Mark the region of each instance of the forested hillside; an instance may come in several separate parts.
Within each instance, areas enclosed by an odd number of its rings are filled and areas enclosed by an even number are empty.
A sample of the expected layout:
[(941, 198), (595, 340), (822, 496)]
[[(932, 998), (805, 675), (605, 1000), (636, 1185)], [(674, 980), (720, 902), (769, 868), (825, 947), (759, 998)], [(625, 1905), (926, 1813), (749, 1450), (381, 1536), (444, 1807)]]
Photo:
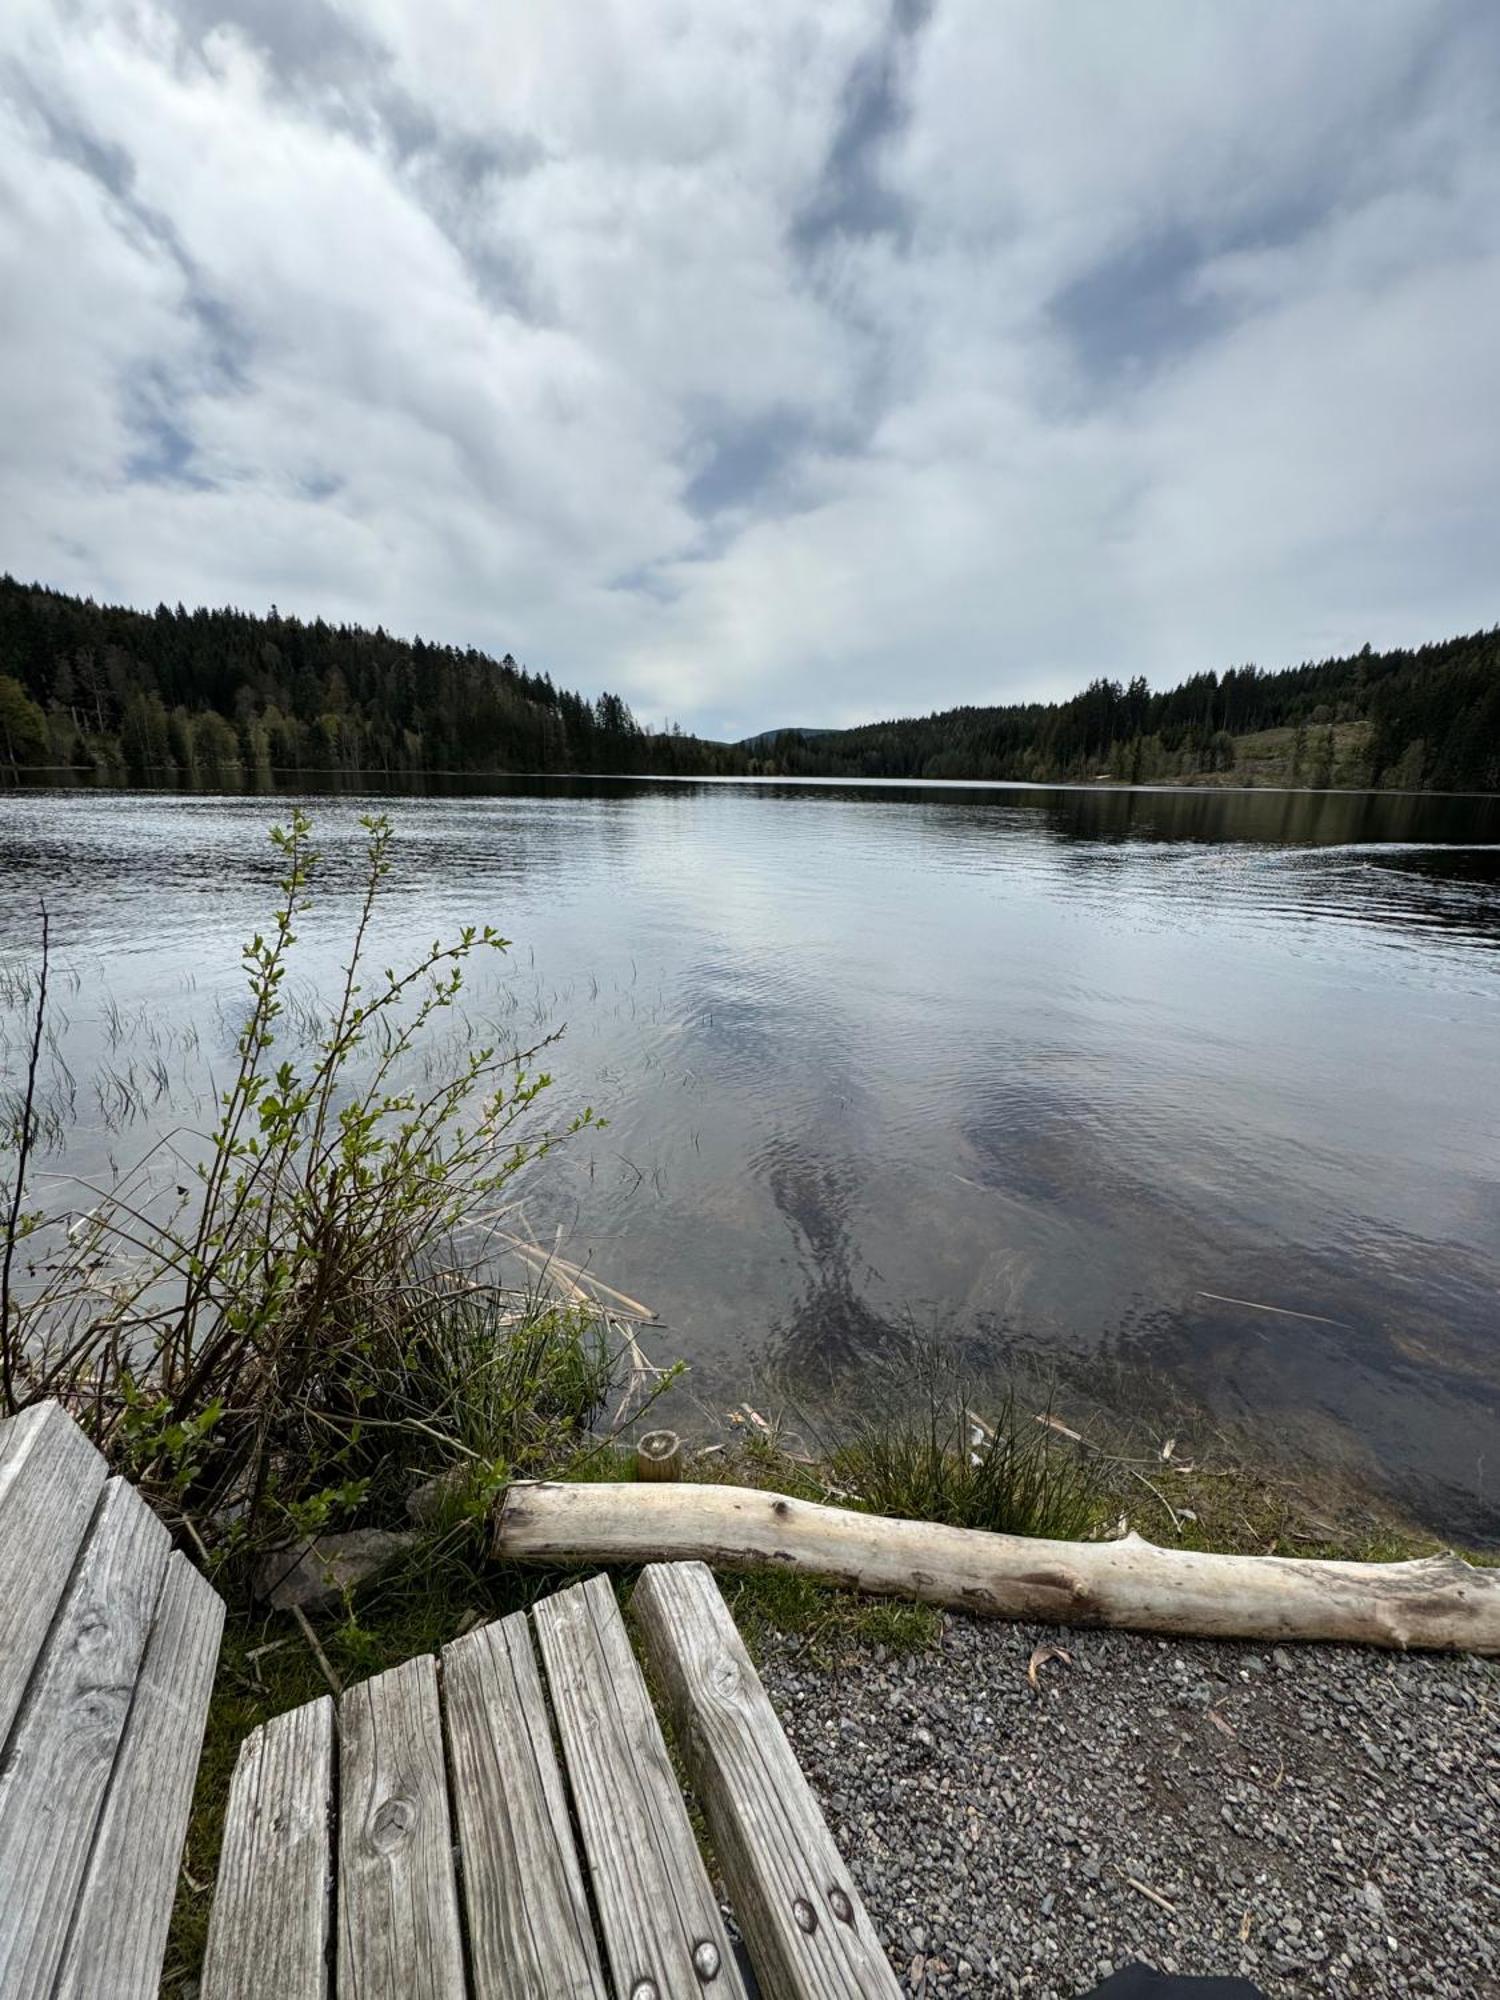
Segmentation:
[(796, 775), (1080, 781), (1107, 776), (1128, 783), (1197, 778), (1313, 786), (1381, 786), (1403, 789), (1500, 791), (1500, 629), (1406, 651), (1372, 652), (1267, 673), (1253, 666), (1195, 676), (1173, 689), (1153, 693), (1143, 678), (1126, 684), (1100, 679), (1065, 703), (957, 709), (832, 733), (791, 731), (755, 738), (756, 767)]
[(228, 789), (299, 779), (377, 784), (448, 773), (565, 772), (1095, 781), (1252, 783), (1500, 791), (1500, 629), (1406, 651), (1361, 653), (1273, 672), (1249, 666), (1197, 675), (1169, 691), (1099, 679), (1067, 702), (958, 709), (844, 730), (771, 730), (735, 746), (642, 729), (618, 695), (587, 699), (505, 658), (354, 627), (224, 610), (126, 611), (0, 577), (0, 776), (72, 772), (84, 780)]
[(590, 699), (480, 651), (394, 638), (383, 631), (233, 611), (160, 607), (152, 614), (99, 605), (0, 578), (0, 769), (73, 770), (102, 782), (175, 784), (215, 789), (315, 776), (359, 783), (449, 773), (583, 771), (698, 773), (744, 769), (742, 753), (680, 735), (646, 733), (616, 694)]

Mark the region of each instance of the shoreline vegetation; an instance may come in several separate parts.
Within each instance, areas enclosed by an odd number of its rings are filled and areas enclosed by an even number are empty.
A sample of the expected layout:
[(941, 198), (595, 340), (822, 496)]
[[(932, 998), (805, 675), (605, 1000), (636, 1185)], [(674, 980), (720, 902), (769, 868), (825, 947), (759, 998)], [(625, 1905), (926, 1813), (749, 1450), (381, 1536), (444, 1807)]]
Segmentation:
[(1198, 784), (1409, 792), (1500, 793), (1500, 627), (1412, 649), (1372, 650), (1268, 672), (1253, 665), (1196, 674), (1170, 690), (1098, 678), (1068, 701), (974, 706), (844, 728), (780, 728), (729, 744), (642, 724), (619, 695), (570, 692), (505, 655), (280, 615), (162, 605), (150, 613), (95, 602), (0, 576), (0, 784), (45, 783), (271, 793), (318, 781), (340, 791), (508, 776), (728, 776), (982, 780), (1046, 783)]
[[(508, 948), (494, 930), (467, 928), (398, 969), (372, 967), (365, 942), (390, 868), (390, 823), (367, 818), (364, 891), (336, 992), (292, 1006), (298, 928), (319, 884), (313, 825), (299, 812), (271, 835), (282, 866), (278, 908), (244, 948), (245, 1002), (231, 1074), (205, 1133), (185, 1135), (62, 1211), (37, 1205), (37, 1161), (46, 1144), (34, 1087), (46, 1040), (49, 970), (45, 918), (27, 985), (29, 1071), (0, 1104), (0, 1414), (52, 1395), (72, 1411), (114, 1466), (140, 1486), (225, 1595), (229, 1613), (163, 1991), (186, 1990), (205, 1940), (219, 1827), (238, 1744), (254, 1725), (334, 1685), (377, 1672), (546, 1592), (556, 1577), (496, 1560), (490, 1526), (504, 1492), (518, 1479), (630, 1479), (637, 1433), (663, 1395), (682, 1396), (681, 1369), (647, 1358), (651, 1310), (537, 1243), (512, 1201), (530, 1164), (596, 1120), (588, 1109), (556, 1128), (544, 1122), (549, 1036), (526, 1048), (479, 1046), (447, 1035), (472, 959)], [(1438, 1539), (1330, 1478), (1272, 1476), (1197, 1412), (1079, 1413), (1044, 1381), (974, 1381), (941, 1343), (914, 1336), (877, 1404), (818, 1414), (701, 1411), (687, 1432), (685, 1477), (956, 1525), (1088, 1542), (1139, 1532), (1170, 1548), (1390, 1560), (1440, 1551)], [(726, 1597), (751, 1647), (787, 1633), (816, 1661), (858, 1642), (907, 1653), (935, 1643), (943, 1614), (917, 1602), (867, 1599), (780, 1569), (725, 1575)], [(370, 1575), (289, 1610), (266, 1597), (266, 1560), (280, 1576), (311, 1539), (374, 1532), (389, 1559)]]

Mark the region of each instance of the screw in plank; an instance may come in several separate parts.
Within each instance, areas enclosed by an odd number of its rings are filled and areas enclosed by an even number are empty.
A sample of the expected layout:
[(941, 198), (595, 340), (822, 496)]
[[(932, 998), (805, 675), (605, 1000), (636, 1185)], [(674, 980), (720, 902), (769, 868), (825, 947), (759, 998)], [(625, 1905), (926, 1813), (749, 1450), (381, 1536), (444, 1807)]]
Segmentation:
[(817, 1913), (806, 1899), (799, 1897), (792, 1903), (794, 1918), (800, 1929), (810, 1935), (816, 1930), (818, 1922)]
[(836, 1886), (829, 1893), (829, 1901), (836, 1917), (845, 1924), (852, 1924), (854, 1920), (853, 1906), (849, 1897), (842, 1888)]
[(642, 1978), (634, 1984), (630, 1990), (629, 2000), (659, 2000), (659, 1991), (654, 1981), (648, 1978)]
[(718, 1948), (710, 1941), (704, 1940), (695, 1947), (692, 1956), (693, 1967), (700, 1981), (705, 1984), (711, 1982), (719, 1973), (721, 1960)]

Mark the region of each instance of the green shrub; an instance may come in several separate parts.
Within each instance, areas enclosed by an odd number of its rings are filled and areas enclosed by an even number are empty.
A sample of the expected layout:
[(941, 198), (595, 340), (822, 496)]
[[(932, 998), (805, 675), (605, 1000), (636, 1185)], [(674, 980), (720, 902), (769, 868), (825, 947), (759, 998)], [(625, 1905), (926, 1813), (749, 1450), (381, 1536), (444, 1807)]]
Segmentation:
[[(484, 1224), (507, 1184), (562, 1136), (535, 1128), (532, 1109), (551, 1079), (536, 1063), (547, 1042), (518, 1053), (463, 1042), (434, 1080), (433, 1034), (458, 999), (473, 954), (505, 951), (508, 942), (487, 926), (429, 946), (404, 971), (367, 965), (370, 929), (389, 869), (390, 823), (368, 817), (364, 891), (332, 1010), (284, 1018), (297, 937), (318, 867), (309, 822), (300, 812), (271, 836), (284, 864), (280, 902), (267, 929), (243, 948), (249, 1003), (231, 1078), (199, 1160), (173, 1173), (180, 1202), (165, 1216), (142, 1196), (146, 1165), (104, 1189), (84, 1219), (41, 1215), (22, 1199), (36, 1129), (29, 1091), (8, 1133), (13, 1160), (0, 1216), (0, 1403), (6, 1413), (47, 1395), (64, 1399), (114, 1461), (184, 1519), (215, 1554), (247, 1552), (266, 1540), (393, 1508), (418, 1475), (469, 1465), (480, 1485), (566, 1458), (608, 1391), (611, 1366), (604, 1315), (494, 1288)], [(15, 1248), (24, 1235), (48, 1245), (25, 1292), (12, 1280)], [(31, 1064), (41, 1046), (46, 977), (45, 936)]]

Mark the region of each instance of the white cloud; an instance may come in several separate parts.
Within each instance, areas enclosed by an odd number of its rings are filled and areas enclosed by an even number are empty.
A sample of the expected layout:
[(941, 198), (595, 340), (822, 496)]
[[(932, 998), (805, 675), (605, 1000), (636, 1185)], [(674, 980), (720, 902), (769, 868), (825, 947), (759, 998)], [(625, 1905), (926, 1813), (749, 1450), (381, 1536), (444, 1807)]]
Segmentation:
[(1496, 619), (1500, 301), (1499, 33), (1485, 7), (1093, 5), (836, 3), (559, 0), (549, 7), (399, 0), (17, 0), (0, 29), (0, 565), (94, 594), (269, 604), (513, 650), (566, 683), (618, 686), (647, 713), (735, 731), (1067, 690), (1098, 671), (1169, 676), (1250, 656), (1270, 663), (1363, 642), (1424, 638)]

